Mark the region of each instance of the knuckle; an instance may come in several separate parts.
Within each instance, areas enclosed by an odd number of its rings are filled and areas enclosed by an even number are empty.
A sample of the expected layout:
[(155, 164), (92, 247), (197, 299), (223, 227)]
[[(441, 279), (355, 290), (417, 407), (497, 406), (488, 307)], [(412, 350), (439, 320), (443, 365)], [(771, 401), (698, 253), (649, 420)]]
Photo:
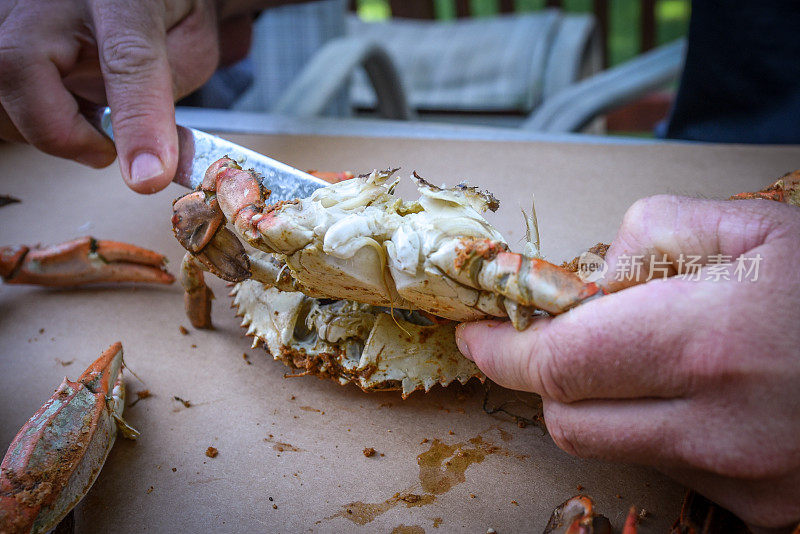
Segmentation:
[(549, 350), (542, 351), (545, 357), (530, 357), (529, 362), (528, 376), (532, 377), (531, 382), (537, 377), (541, 388), (540, 394), (544, 397), (563, 403), (569, 403), (578, 400), (578, 393), (577, 382), (568, 369), (568, 357), (558, 348), (554, 342), (545, 337), (545, 343), (549, 345)]
[(114, 117), (114, 126), (115, 130), (120, 131), (128, 130), (137, 127), (137, 125), (152, 123), (152, 118), (158, 111), (149, 109), (141, 103), (137, 104), (133, 104), (123, 107), (119, 107), (116, 111)]
[(576, 445), (576, 437), (574, 431), (563, 424), (558, 417), (552, 417), (548, 418), (547, 412), (545, 418), (547, 429), (556, 445), (569, 454), (575, 456), (581, 456), (579, 449)]
[(0, 70), (3, 74), (0, 78), (0, 84), (4, 80), (10, 80), (27, 65), (33, 62), (33, 55), (29, 47), (20, 46), (19, 43), (11, 41), (7, 36), (3, 36), (0, 40)]
[(47, 153), (61, 157), (70, 157), (78, 153), (80, 147), (78, 147), (67, 129), (62, 126), (50, 124), (48, 125), (36, 125), (25, 132), (26, 139), (33, 146)]
[(653, 213), (658, 213), (666, 205), (674, 204), (676, 197), (669, 195), (656, 195), (636, 200), (630, 207), (624, 215), (622, 225), (623, 228), (637, 228), (647, 223)]
[(101, 59), (109, 75), (116, 76), (125, 76), (137, 74), (147, 70), (162, 59), (158, 49), (154, 47), (144, 35), (131, 32), (121, 32), (108, 37), (103, 43), (101, 49)]

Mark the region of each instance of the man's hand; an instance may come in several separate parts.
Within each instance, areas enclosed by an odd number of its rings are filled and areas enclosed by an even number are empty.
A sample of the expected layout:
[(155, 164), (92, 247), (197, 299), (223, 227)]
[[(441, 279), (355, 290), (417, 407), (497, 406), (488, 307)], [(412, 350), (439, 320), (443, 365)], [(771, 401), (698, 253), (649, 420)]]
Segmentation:
[[(572, 454), (655, 466), (733, 511), (753, 526), (782, 527), (800, 520), (800, 367), (800, 208), (762, 200), (723, 202), (662, 196), (641, 200), (630, 209), (608, 254), (608, 281), (634, 255), (671, 262), (670, 273), (677, 272), (682, 257), (700, 256), (699, 282), (677, 277), (635, 285), (578, 307), (561, 316), (540, 320), (521, 333), (506, 323), (486, 322), (461, 325), (457, 333), (458, 346), (493, 380), (507, 387), (541, 393), (547, 427), (558, 446)], [(715, 280), (714, 256), (743, 257), (746, 266), (758, 265), (757, 280), (752, 271), (739, 282), (733, 266), (728, 270), (731, 280)], [(627, 284), (611, 281), (606, 286), (615, 290)], [(649, 274), (646, 262), (641, 275)]]
[(25, 141), (50, 154), (73, 159), (94, 167), (104, 167), (114, 161), (114, 144), (93, 128), (80, 112), (76, 96), (97, 104), (110, 104), (122, 175), (128, 185), (139, 193), (151, 193), (164, 189), (174, 174), (177, 163), (177, 137), (174, 119), (174, 100), (193, 91), (213, 74), (219, 58), (216, 6), (213, 0), (0, 0), (0, 139)]

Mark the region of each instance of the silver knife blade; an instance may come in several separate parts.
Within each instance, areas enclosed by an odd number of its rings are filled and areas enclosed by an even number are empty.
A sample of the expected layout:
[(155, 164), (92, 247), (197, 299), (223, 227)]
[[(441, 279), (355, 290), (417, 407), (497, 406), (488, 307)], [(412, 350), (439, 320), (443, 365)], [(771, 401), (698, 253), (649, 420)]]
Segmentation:
[[(209, 166), (218, 159), (226, 155), (246, 169), (252, 168), (258, 175), (260, 183), (272, 192), (268, 201), (273, 202), (307, 197), (316, 190), (329, 184), (325, 181), (283, 163), (219, 137), (191, 128), (178, 126), (179, 158), (176, 174), (172, 181), (194, 190), (202, 181)], [(109, 108), (105, 107), (91, 121), (113, 140), (113, 133)]]

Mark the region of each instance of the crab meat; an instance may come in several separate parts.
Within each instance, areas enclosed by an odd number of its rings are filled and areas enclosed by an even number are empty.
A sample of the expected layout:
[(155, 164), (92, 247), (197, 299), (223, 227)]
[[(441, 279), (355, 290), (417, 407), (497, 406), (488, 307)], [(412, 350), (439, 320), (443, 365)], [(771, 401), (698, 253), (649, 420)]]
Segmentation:
[(115, 440), (118, 429), (125, 436), (134, 439), (139, 435), (121, 419), (125, 398), (125, 390), (122, 378), (122, 345), (116, 342), (91, 364), (75, 383), (65, 378), (52, 396), (27, 422), (13, 440), (0, 466), (0, 533), (48, 532), (82, 499), (96, 479)]
[(75, 286), (94, 283), (121, 282), (137, 282), (171, 284), (175, 278), (165, 270), (165, 257), (153, 251), (125, 243), (100, 240), (88, 236), (45, 248), (24, 246), (8, 247), (0, 247), (0, 275), (7, 284), (31, 284), (55, 287)]

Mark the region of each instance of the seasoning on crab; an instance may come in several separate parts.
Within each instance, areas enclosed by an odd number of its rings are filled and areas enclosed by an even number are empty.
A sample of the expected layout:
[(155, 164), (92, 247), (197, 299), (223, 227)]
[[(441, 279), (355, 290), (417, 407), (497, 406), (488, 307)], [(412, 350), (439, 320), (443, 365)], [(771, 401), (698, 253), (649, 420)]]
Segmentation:
[(121, 343), (114, 343), (75, 382), (65, 379), (52, 396), (25, 424), (13, 440), (0, 466), (0, 533), (46, 532), (52, 529), (86, 494), (96, 479), (114, 443), (118, 429), (127, 438), (136, 439), (139, 434), (120, 418), (125, 404), (125, 388), (122, 380), (123, 354)]

